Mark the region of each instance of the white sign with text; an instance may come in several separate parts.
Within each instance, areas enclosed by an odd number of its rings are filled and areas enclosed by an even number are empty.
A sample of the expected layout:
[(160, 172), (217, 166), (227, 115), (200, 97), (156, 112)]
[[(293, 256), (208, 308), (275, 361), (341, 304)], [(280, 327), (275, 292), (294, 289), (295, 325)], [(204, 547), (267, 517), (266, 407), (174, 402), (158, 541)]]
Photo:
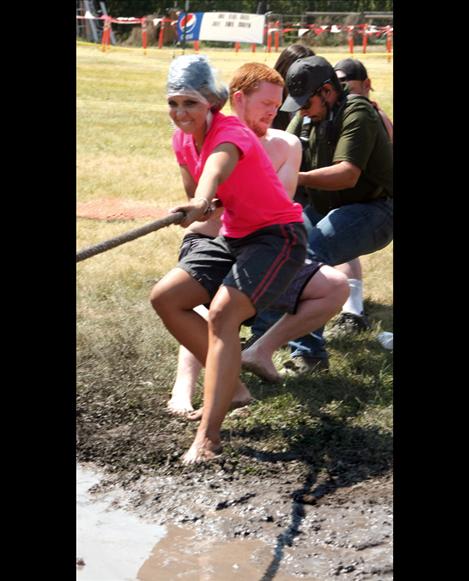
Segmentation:
[(202, 19), (199, 40), (212, 40), (228, 42), (241, 42), (263, 44), (265, 17), (264, 15), (230, 12), (205, 12)]

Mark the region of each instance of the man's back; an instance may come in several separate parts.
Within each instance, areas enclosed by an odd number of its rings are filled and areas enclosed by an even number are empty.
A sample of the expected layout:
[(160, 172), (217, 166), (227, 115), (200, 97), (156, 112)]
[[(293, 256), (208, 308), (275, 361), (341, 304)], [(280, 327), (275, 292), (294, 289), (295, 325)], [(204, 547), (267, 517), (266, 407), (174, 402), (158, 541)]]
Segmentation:
[(301, 147), (298, 138), (294, 135), (278, 129), (269, 128), (266, 134), (260, 140), (274, 168), (290, 197), (293, 198), (296, 189), (297, 181), (297, 177), (301, 161)]
[(284, 131), (272, 128), (269, 128), (267, 134), (263, 137), (260, 140), (272, 162), (275, 170), (278, 171), (288, 158), (290, 154), (291, 147), (293, 147), (297, 140), (293, 135)]

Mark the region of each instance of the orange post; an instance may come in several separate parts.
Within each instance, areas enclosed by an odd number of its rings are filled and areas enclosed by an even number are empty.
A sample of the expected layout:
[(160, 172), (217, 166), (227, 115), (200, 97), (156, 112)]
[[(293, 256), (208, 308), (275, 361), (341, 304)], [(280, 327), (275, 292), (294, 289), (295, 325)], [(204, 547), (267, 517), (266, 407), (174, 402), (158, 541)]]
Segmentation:
[(366, 23), (363, 27), (363, 54), (367, 53), (366, 52), (368, 40), (367, 31), (367, 27)]
[(197, 52), (199, 52), (199, 42), (198, 40), (194, 40), (194, 50)]
[(267, 30), (267, 52), (270, 53), (271, 51), (271, 34), (270, 27), (268, 27)]
[(109, 18), (109, 23), (106, 38), (106, 42), (107, 48), (108, 50), (110, 46), (111, 36), (111, 32), (112, 28), (111, 21)]
[(251, 50), (253, 53), (256, 52), (256, 44), (254, 43), (252, 43), (251, 48)]
[(168, 19), (164, 18), (161, 20), (160, 27), (158, 41), (158, 47), (160, 50), (163, 46), (163, 42), (164, 34), (165, 24), (167, 20)]
[(235, 42), (235, 46), (234, 46), (236, 54), (237, 52), (238, 54), (240, 47), (240, 42)]
[(280, 26), (280, 22), (278, 21), (276, 21), (275, 26), (274, 43), (275, 48), (275, 52), (278, 52), (279, 44), (279, 40), (280, 32), (279, 30)]
[(386, 42), (387, 58), (387, 62), (391, 62), (392, 42), (392, 32), (389, 28), (386, 34)]
[(108, 47), (110, 43), (111, 20), (111, 18), (105, 15), (104, 20), (104, 25), (102, 35), (102, 45), (101, 49), (104, 53), (106, 51), (106, 47)]

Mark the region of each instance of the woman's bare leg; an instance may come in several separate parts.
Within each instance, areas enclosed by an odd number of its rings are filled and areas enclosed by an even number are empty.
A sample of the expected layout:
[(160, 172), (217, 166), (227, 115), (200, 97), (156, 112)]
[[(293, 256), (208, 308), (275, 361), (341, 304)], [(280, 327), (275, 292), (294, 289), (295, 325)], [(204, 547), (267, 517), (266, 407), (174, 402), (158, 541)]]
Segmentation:
[[(201, 364), (205, 365), (208, 348), (208, 325), (206, 320), (198, 314), (198, 305), (206, 303), (210, 300), (207, 291), (184, 270), (175, 268), (156, 284), (152, 290), (150, 299), (153, 307), (169, 331)], [(239, 369), (238, 378), (233, 395), (236, 401), (246, 401), (251, 399), (251, 395), (244, 384), (239, 379)], [(238, 293), (245, 298), (253, 310), (251, 303), (243, 293)], [(239, 347), (239, 324), (236, 336)], [(251, 316), (249, 313), (243, 320)], [(194, 306), (194, 301), (200, 301)]]
[(242, 352), (242, 367), (271, 382), (279, 381), (281, 377), (277, 371), (272, 360), (274, 352), (280, 347), (289, 341), (302, 336), (319, 328), (338, 312), (348, 296), (349, 290), (346, 276), (330, 266), (323, 266), (309, 281), (302, 293), (297, 311), (294, 315), (286, 314), (250, 347)]
[(208, 326), (206, 320), (193, 310), (196, 306), (209, 302), (210, 298), (207, 291), (185, 271), (176, 267), (171, 271), (153, 287), (150, 298), (153, 307), (171, 334), (196, 357), (199, 362), (204, 366), (208, 349)]
[(239, 338), (239, 327), (242, 322), (255, 314), (255, 310), (250, 300), (246, 295), (234, 288), (221, 286), (211, 304), (209, 312), (208, 337), (209, 337), (204, 386), (204, 401), (203, 414), (193, 444), (183, 457), (183, 462), (189, 464), (211, 459), (221, 451), (220, 429), (238, 385), (241, 360), (241, 350)]

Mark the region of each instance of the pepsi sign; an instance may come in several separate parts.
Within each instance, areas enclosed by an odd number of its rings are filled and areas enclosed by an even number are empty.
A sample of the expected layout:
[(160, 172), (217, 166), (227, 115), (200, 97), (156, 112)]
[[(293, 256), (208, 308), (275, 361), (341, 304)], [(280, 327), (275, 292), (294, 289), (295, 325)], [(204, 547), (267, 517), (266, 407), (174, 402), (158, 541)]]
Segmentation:
[(182, 41), (184, 37), (184, 28), (185, 30), (185, 37), (186, 41), (191, 41), (199, 39), (200, 32), (200, 28), (203, 16), (204, 13), (200, 12), (190, 13), (185, 13), (183, 12), (178, 16), (177, 29), (178, 40)]

